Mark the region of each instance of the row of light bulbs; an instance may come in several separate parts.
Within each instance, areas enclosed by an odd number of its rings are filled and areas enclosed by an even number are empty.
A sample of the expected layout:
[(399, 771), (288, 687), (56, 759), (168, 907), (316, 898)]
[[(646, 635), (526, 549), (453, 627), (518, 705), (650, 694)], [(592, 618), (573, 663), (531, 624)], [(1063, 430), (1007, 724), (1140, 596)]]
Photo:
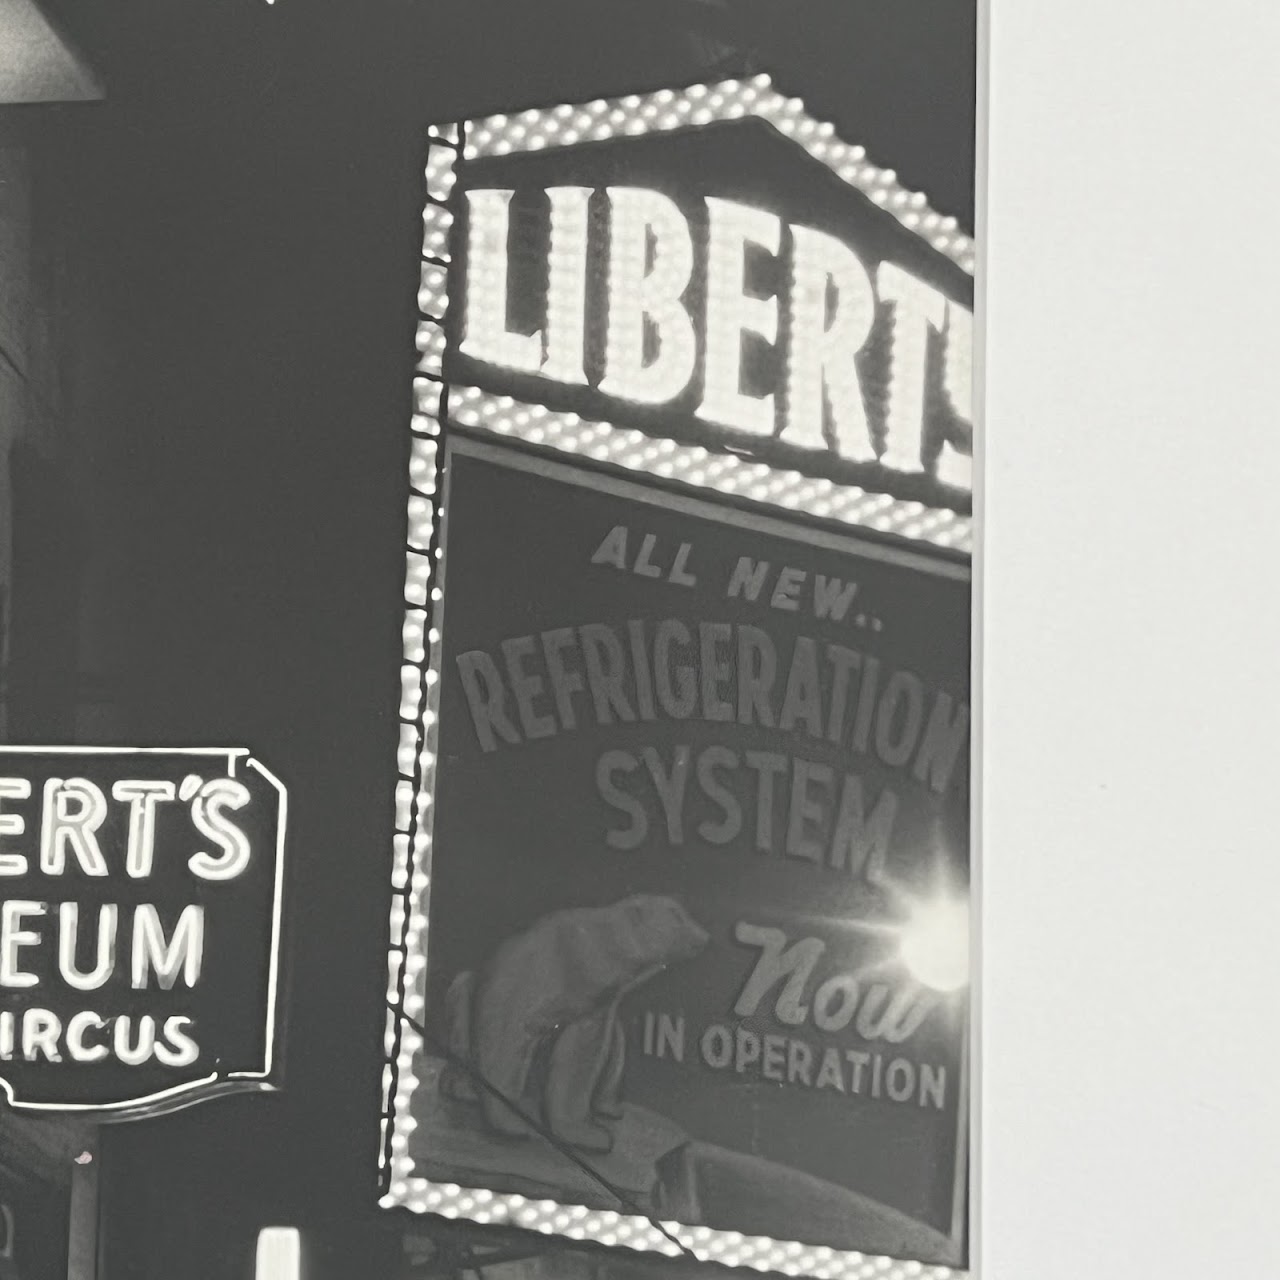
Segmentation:
[(972, 550), (971, 518), (958, 513), (794, 471), (785, 471), (729, 453), (716, 454), (700, 446), (684, 445), (671, 440), (656, 440), (639, 431), (551, 410), (471, 387), (454, 387), (450, 413), (455, 421), (580, 456), (762, 502), (961, 551)]
[[(682, 1247), (705, 1262), (825, 1280), (960, 1280), (963, 1274), (945, 1266), (796, 1243), (669, 1222), (661, 1224), (665, 1231), (642, 1217), (501, 1193), (402, 1175), (394, 1178), (383, 1204), (488, 1224), (499, 1224), (617, 1247), (678, 1256)], [(413, 1161), (405, 1155), (402, 1162), (409, 1167)]]
[(924, 195), (902, 188), (894, 170), (880, 168), (867, 161), (865, 149), (837, 138), (832, 124), (809, 117), (801, 100), (777, 94), (768, 75), (654, 93), (484, 118), (466, 124), (464, 155), (470, 159), (580, 144), (706, 125), (749, 115), (767, 121), (848, 183), (854, 185), (970, 273), (975, 267), (975, 246), (972, 238), (961, 232), (956, 219), (931, 210)]

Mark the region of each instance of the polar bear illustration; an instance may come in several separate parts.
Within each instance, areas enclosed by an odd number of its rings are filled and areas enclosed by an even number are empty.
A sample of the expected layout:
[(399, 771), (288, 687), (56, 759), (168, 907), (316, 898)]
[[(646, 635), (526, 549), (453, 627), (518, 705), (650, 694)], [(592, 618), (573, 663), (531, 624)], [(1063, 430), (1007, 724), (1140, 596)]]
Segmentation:
[[(458, 974), (445, 999), (450, 1053), (468, 1062), (503, 1096), (541, 1117), (556, 1136), (575, 1146), (592, 1151), (609, 1151), (613, 1137), (600, 1118), (617, 1117), (625, 1046), (617, 1008), (623, 996), (670, 965), (699, 954), (710, 938), (674, 898), (638, 894), (605, 907), (568, 909), (544, 916), (526, 931), (503, 942), (480, 972)], [(477, 1090), (458, 1073), (450, 1072), (443, 1087), (454, 1097), (479, 1098), (489, 1127), (508, 1136), (527, 1136), (527, 1125), (490, 1090)], [(534, 1064), (545, 1049), (547, 1066), (544, 1081), (534, 1082)]]

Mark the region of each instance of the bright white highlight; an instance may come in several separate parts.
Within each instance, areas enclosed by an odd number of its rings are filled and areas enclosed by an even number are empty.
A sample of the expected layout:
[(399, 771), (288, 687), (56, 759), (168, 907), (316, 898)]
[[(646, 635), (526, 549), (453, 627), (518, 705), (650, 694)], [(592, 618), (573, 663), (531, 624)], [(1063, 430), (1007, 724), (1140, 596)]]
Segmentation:
[(532, 373), (539, 371), (542, 355), (542, 333), (524, 335), (507, 330), (509, 259), (509, 206), (513, 192), (506, 190), (476, 190), (467, 193), (469, 212), (468, 263), (469, 285), (465, 330), (460, 351), (478, 360)]
[[(7, 799), (25, 800), (29, 798), (32, 790), (30, 781), (24, 778), (8, 777), (0, 779), (0, 803)], [(28, 860), (24, 854), (0, 851), (0, 877), (26, 875), (28, 871)], [(0, 809), (0, 837), (20, 835), (25, 832), (25, 819), (19, 814), (5, 813)]]
[(20, 951), (39, 944), (42, 937), (37, 931), (25, 928), (24, 923), (27, 918), (38, 918), (47, 914), (47, 905), (37, 901), (10, 899), (0, 904), (0, 987), (12, 989), (35, 987), (39, 982), (38, 976), (20, 967)]
[(236, 878), (247, 868), (252, 858), (251, 844), (242, 830), (226, 819), (223, 809), (237, 810), (249, 804), (251, 795), (247, 787), (236, 778), (215, 778), (203, 784), (193, 802), (191, 812), (192, 824), (207, 838), (215, 842), (221, 851), (217, 855), (203, 850), (190, 857), (188, 865), (193, 874), (204, 880), (223, 882)]
[(584, 369), (589, 188), (565, 187), (548, 189), (550, 203), (550, 238), (546, 330), (546, 354), (541, 369), (543, 376), (565, 383), (583, 385), (587, 380)]
[(163, 1033), (169, 1044), (157, 1039), (154, 1048), (155, 1056), (162, 1064), (174, 1067), (186, 1067), (195, 1063), (199, 1055), (199, 1045), (186, 1033), (186, 1029), (192, 1025), (191, 1019), (183, 1015), (167, 1018), (163, 1026)]
[[(609, 310), (605, 376), (599, 387), (604, 393), (643, 404), (660, 404), (676, 398), (689, 382), (696, 364), (696, 338), (693, 322), (681, 298), (692, 276), (694, 257), (690, 228), (676, 204), (656, 191), (629, 188), (609, 188), (611, 243), (608, 278)], [(651, 363), (645, 363), (646, 320), (657, 334), (657, 352)], [(652, 263), (648, 250), (652, 238)]]
[(913, 904), (908, 921), (899, 930), (899, 957), (915, 979), (924, 985), (942, 993), (955, 992), (966, 986), (969, 980), (969, 915), (967, 902), (960, 898), (941, 896)]
[[(435, 493), (436, 436), (439, 431), (439, 390), (417, 379), (414, 449), (410, 477), (413, 488), (408, 510), (409, 544), (406, 563), (400, 715), (403, 722), (394, 797), (395, 822), (393, 879), (397, 889), (409, 889), (408, 911), (397, 900), (391, 914), (391, 940), (394, 946), (402, 939), (414, 960), (425, 952), (426, 917), (423, 907), (431, 845), (430, 822), (419, 825), (410, 848), (409, 831), (416, 807), (431, 804), (439, 679), (439, 634), (428, 613), (441, 599), (440, 585), (431, 581), (432, 559), (425, 553), (438, 519), (437, 502), (417, 495)], [(568, 194), (552, 197), (552, 253), (557, 257), (556, 278), (548, 280), (548, 307), (557, 314), (548, 318), (548, 360), (561, 371), (577, 365), (570, 352), (581, 347), (585, 316), (585, 279), (582, 285), (584, 314), (581, 323), (559, 314), (578, 290), (576, 257), (585, 251), (587, 200)], [(407, 1108), (416, 1086), (411, 1067), (421, 1041), (410, 1029), (401, 1027), (394, 1009), (388, 1011), (386, 1042), (389, 1055), (399, 1032), (399, 1075), (393, 1093), (391, 1066), (383, 1068), (383, 1102), (396, 1110), (401, 1125), (413, 1126)], [(432, 279), (433, 304), (419, 326), (418, 345), (425, 352), (443, 352), (444, 334), (440, 321), (448, 311), (447, 276), (443, 272)], [(419, 1017), (424, 1007), (418, 980), (421, 964), (411, 966), (393, 951), (388, 964), (388, 1002), (398, 1002), (403, 964), (405, 983), (404, 1010)], [(433, 146), (426, 176), (434, 195), (453, 188), (453, 148)], [(448, 260), (451, 248), (447, 237), (432, 250), (434, 256)], [(295, 1252), (293, 1262), (287, 1262), (282, 1280), (296, 1280), (296, 1244)], [(456, 140), (457, 128), (447, 125), (436, 132)], [(415, 860), (414, 872), (409, 874), (409, 856)], [(275, 1280), (276, 1271), (259, 1272)], [(500, 288), (505, 289), (505, 264)]]
[[(783, 509), (801, 510), (849, 525), (892, 533), (912, 540), (968, 552), (972, 545), (972, 519), (945, 508), (929, 508), (918, 502), (895, 499), (848, 484), (779, 469), (733, 453), (717, 455), (700, 446), (677, 445), (616, 424), (594, 421), (470, 387), (455, 387), (451, 410), (457, 422), (554, 449), (564, 454), (590, 457), (641, 473), (673, 479), (717, 493), (735, 495)], [(414, 715), (420, 674), (413, 666), (404, 669), (402, 714)], [(409, 576), (415, 572), (411, 552)]]
[[(651, 135), (684, 128), (751, 117), (767, 123), (850, 186), (858, 190), (937, 251), (971, 274), (974, 270), (975, 242), (959, 230), (956, 219), (931, 209), (923, 196), (903, 189), (892, 170), (881, 169), (867, 159), (864, 148), (837, 137), (832, 126), (808, 115), (802, 102), (775, 91), (767, 74), (749, 78), (585, 103), (478, 119), (467, 122), (465, 155), (470, 158), (541, 150), (617, 138)], [(455, 137), (452, 127), (437, 131)]]
[(104, 877), (108, 875), (108, 867), (96, 838), (96, 832), (107, 816), (106, 798), (95, 784), (85, 779), (68, 779), (50, 778), (45, 781), (40, 846), (40, 868), (45, 875), (62, 875), (66, 869), (68, 848), (74, 853), (82, 871), (89, 876)]
[(119, 780), (112, 785), (113, 799), (130, 803), (130, 809), (126, 861), (126, 872), (132, 878), (144, 878), (150, 875), (154, 860), (156, 804), (174, 800), (177, 791), (172, 781), (158, 780)]
[[(570, 455), (579, 455), (699, 487), (901, 535), (909, 540), (967, 551), (971, 540), (968, 516), (771, 466), (741, 454), (685, 445), (470, 387), (450, 385), (450, 411), (456, 421)], [(466, 157), (499, 156), (678, 129), (747, 116), (763, 119), (949, 259), (971, 273), (973, 246), (951, 219), (937, 214), (825, 125), (806, 116), (801, 105), (774, 92), (765, 76), (754, 79), (494, 117), (465, 125)], [(444, 557), (433, 562), (421, 550), (445, 514), (431, 498), (411, 507), (400, 715), (402, 723), (395, 801), (393, 884), (408, 895), (393, 904), (390, 923), (393, 947), (389, 955), (388, 996), (413, 1016), (422, 1015), (439, 679), (439, 605)], [(382, 1204), (669, 1254), (679, 1250), (646, 1219), (430, 1181), (416, 1175), (408, 1149), (419, 1037), (391, 1011), (387, 1026), (384, 1099), (393, 1117), (381, 1123), (389, 1188)], [(684, 1245), (704, 1260), (825, 1280), (960, 1280), (962, 1270), (671, 1223), (667, 1224)], [(689, 317), (682, 300), (692, 274), (665, 291), (671, 323), (663, 334), (660, 315), (644, 314), (642, 301), (615, 288), (615, 263), (601, 261), (610, 283), (606, 336), (634, 340), (604, 371), (622, 380), (600, 386), (604, 393), (639, 402), (632, 370), (644, 364), (646, 318), (651, 326), (647, 354), (662, 365), (688, 325), (704, 326), (704, 314)], [(817, 410), (809, 420), (813, 445), (866, 461), (874, 456), (857, 376), (836, 368), (815, 370)], [(565, 337), (562, 367), (552, 361), (558, 334), (572, 335), (567, 312), (559, 329), (552, 315), (555, 265), (549, 263), (547, 296), (539, 339), (539, 368), (527, 343), (524, 371), (561, 381), (577, 370), (575, 338)], [(439, 269), (424, 274), (424, 312), (419, 329), (420, 372), (440, 373), (445, 338), (439, 320), (448, 313), (447, 278)], [(842, 375), (857, 393), (863, 433), (828, 441), (823, 431), (826, 397), (849, 397)], [(439, 385), (418, 378), (414, 429), (433, 463), (439, 411)], [(453, 186), (453, 150), (435, 145), (428, 168), (428, 189), (439, 199)], [(504, 208), (499, 311), (492, 297), (485, 299), (505, 332), (510, 273)], [(639, 257), (633, 240), (629, 268), (638, 282), (658, 273), (647, 241), (658, 232), (645, 227)], [(552, 254), (564, 246), (562, 299), (567, 307), (575, 245), (567, 222), (563, 242), (552, 228)], [(423, 250), (430, 257), (449, 260), (450, 234), (435, 218)], [(678, 379), (665, 370), (668, 401), (684, 391), (693, 375), (697, 343), (689, 342), (691, 357)], [(826, 280), (808, 322), (821, 333), (843, 317), (827, 310)], [(477, 292), (474, 254), (468, 261), (466, 316), (469, 326)], [(281, 1273), (260, 1267), (256, 1280), (299, 1280), (296, 1259)], [(869, 283), (863, 292), (867, 323), (860, 347), (870, 331), (876, 301)], [(785, 398), (790, 359), (781, 361), (776, 396)], [(623, 306), (636, 313), (616, 334), (609, 332)], [(606, 258), (604, 238), (585, 249)], [(743, 293), (742, 262), (734, 263), (734, 280)], [(793, 304), (781, 286), (775, 309)], [(459, 132), (450, 125), (434, 132), (456, 140)], [(734, 341), (747, 326), (739, 310)], [(800, 443), (798, 426), (782, 437)], [(724, 384), (741, 394), (740, 380)]]
[[(824, 430), (824, 404), (830, 406), (832, 445), (842, 456), (861, 461), (872, 459), (867, 416), (855, 359), (870, 334), (875, 315), (875, 299), (870, 276), (858, 257), (844, 243), (816, 230), (798, 226), (792, 228), (794, 247), (791, 300), (791, 332), (789, 345), (787, 441), (805, 447), (820, 448), (829, 446)], [(828, 308), (828, 294), (834, 288), (834, 307)]]
[[(479, 1190), (410, 1176), (394, 1177), (389, 1193), (381, 1202), (384, 1207), (403, 1206), (417, 1213), (431, 1213), (587, 1241), (603, 1242), (620, 1250), (647, 1251), (674, 1257), (680, 1248), (648, 1220), (609, 1210), (567, 1206), (554, 1201)], [(667, 1222), (667, 1231), (698, 1259), (730, 1267), (777, 1273), (814, 1280), (963, 1280), (967, 1273), (948, 1267), (755, 1236)]]
[(66, 1037), (68, 1052), (73, 1061), (87, 1063), (100, 1061), (108, 1057), (110, 1052), (108, 1046), (102, 1042), (92, 1045), (86, 1043), (86, 1034), (90, 1031), (103, 1031), (106, 1025), (101, 1017), (93, 1011), (82, 1011), (73, 1016), (67, 1026)]
[(141, 904), (136, 908), (133, 923), (131, 966), (131, 985), (136, 991), (150, 988), (150, 975), (154, 973), (156, 984), (161, 990), (172, 990), (181, 975), (185, 985), (190, 989), (198, 983), (202, 967), (204, 943), (204, 912), (201, 906), (192, 903), (184, 908), (170, 938), (166, 940), (163, 926), (156, 908), (150, 904)]
[[(973, 356), (972, 352), (973, 316), (971, 312), (953, 303), (948, 306), (947, 342), (944, 363), (944, 387), (953, 412), (972, 427), (973, 413), (972, 379), (973, 375)], [(936, 464), (936, 475), (939, 480), (967, 491), (972, 490), (972, 457), (961, 453), (945, 444)]]
[(972, 386), (973, 364), (972, 348), (973, 314), (966, 309), (953, 303), (948, 306), (948, 320), (946, 354), (944, 366), (944, 387), (954, 414), (968, 422), (972, 422)]
[[(688, 391), (703, 347), (702, 399), (695, 414), (708, 424), (838, 455), (856, 463), (876, 461), (903, 473), (934, 471), (948, 484), (967, 488), (971, 462), (957, 450), (928, 439), (925, 424), (939, 397), (930, 395), (933, 337), (944, 354), (943, 384), (954, 413), (967, 423), (971, 418), (972, 315), (968, 310), (890, 260), (872, 271), (845, 242), (811, 227), (790, 225), (789, 282), (764, 298), (748, 290), (747, 267), (752, 253), (778, 260), (783, 251), (783, 220), (770, 212), (717, 197), (705, 197), (708, 225), (706, 261), (696, 255), (690, 225), (676, 203), (656, 190), (607, 187), (609, 206), (605, 364), (599, 391), (638, 404), (667, 404)], [(479, 360), (568, 385), (586, 386), (596, 375), (586, 367), (586, 333), (592, 254), (605, 257), (605, 236), (594, 246), (589, 237), (590, 188), (547, 188), (549, 255), (538, 330), (522, 335), (506, 328), (510, 291), (527, 289), (538, 276), (509, 261), (509, 189), (471, 192), (472, 222), (467, 278), (468, 317), (461, 350)], [(420, 370), (441, 377), (446, 339), (438, 317), (445, 310), (447, 279), (438, 264), (426, 263), (418, 296), (425, 315), (419, 330)], [(777, 351), (775, 386), (749, 394), (743, 390), (747, 338), (778, 349), (782, 306), (789, 315), (786, 349)], [(885, 422), (873, 431), (862, 389), (862, 373), (877, 383), (884, 376), (888, 390)], [(418, 407), (422, 419), (438, 417), (439, 384), (420, 379)], [(881, 309), (889, 338), (886, 351), (865, 352)], [(685, 295), (705, 293), (705, 305), (692, 315)], [(882, 367), (860, 371), (860, 358)], [(425, 522), (411, 515), (411, 534)]]
[(885, 261), (878, 267), (877, 282), (881, 299), (893, 306), (885, 450), (880, 459), (885, 466), (904, 471), (919, 471), (923, 464), (927, 366), (931, 331), (943, 332), (948, 303), (944, 296), (895, 264)]
[(301, 1236), (297, 1228), (279, 1227), (267, 1227), (260, 1230), (257, 1241), (254, 1280), (302, 1280), (301, 1253)]
[(775, 256), (780, 252), (781, 222), (777, 216), (720, 198), (706, 199), (710, 220), (706, 315), (705, 391), (698, 413), (705, 420), (761, 435), (772, 435), (775, 423), (775, 395), (756, 396), (742, 394), (743, 333), (753, 333), (773, 345), (778, 337), (778, 299), (753, 297), (743, 291), (747, 246), (754, 245)]
[(98, 915), (94, 966), (88, 973), (80, 972), (77, 963), (77, 956), (80, 920), (80, 903), (65, 902), (59, 905), (59, 971), (62, 978), (73, 989), (84, 991), (96, 990), (105, 984), (112, 974), (115, 964), (115, 948), (118, 924), (118, 907), (114, 904), (100, 905)]

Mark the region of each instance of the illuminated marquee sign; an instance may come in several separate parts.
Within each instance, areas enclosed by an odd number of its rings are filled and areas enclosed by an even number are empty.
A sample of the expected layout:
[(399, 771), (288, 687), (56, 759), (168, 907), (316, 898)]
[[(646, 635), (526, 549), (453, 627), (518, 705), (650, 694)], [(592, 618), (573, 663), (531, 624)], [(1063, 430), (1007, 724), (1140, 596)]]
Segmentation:
[(75, 1111), (113, 1120), (185, 1105), (219, 1093), (273, 1087), (278, 1050), (285, 791), (276, 778), (244, 750), (4, 749), (0, 749), (0, 1082), (14, 1108), (36, 1111)]
[[(564, 186), (536, 192), (534, 202), (548, 204), (547, 262), (530, 261), (513, 274), (511, 204), (519, 189), (485, 188), (466, 190), (467, 240), (462, 354), (478, 362), (572, 386), (588, 386), (589, 279), (604, 279), (600, 329), (606, 337), (594, 384), (604, 396), (633, 405), (671, 405), (689, 392), (701, 364), (700, 389), (692, 410), (697, 421), (750, 438), (765, 438), (906, 474), (927, 470), (960, 491), (970, 491), (972, 310), (890, 260), (879, 263), (874, 276), (851, 246), (817, 228), (788, 224), (775, 214), (728, 198), (706, 197), (697, 206), (706, 250), (696, 253), (693, 221), (670, 196), (646, 188)], [(533, 296), (545, 275), (541, 327), (525, 333), (508, 328), (509, 295)], [(751, 344), (769, 349), (773, 371), (762, 390), (744, 390)], [(752, 277), (783, 280), (782, 296), (752, 290)], [(589, 234), (591, 204), (598, 194), (604, 213), (598, 235)], [(866, 385), (878, 377), (884, 383), (873, 422)], [(881, 332), (879, 352), (867, 351), (876, 330)], [(952, 432), (929, 429), (949, 416)], [(687, 299), (695, 292), (701, 301), (695, 316)], [(931, 387), (931, 356), (940, 373)]]
[(968, 778), (973, 245), (958, 229), (762, 78), (490, 118), (433, 130), (429, 150), (412, 448), (383, 1141), (383, 1204), (824, 1279), (960, 1275), (966, 1256)]
[[(971, 510), (973, 243), (883, 169), (761, 79), (492, 118), (443, 132), (430, 152), (421, 285), (419, 410), (428, 421), (439, 413), (440, 379), (473, 392), (450, 400), (451, 418), (571, 451), (609, 451), (611, 461), (645, 470), (643, 436), (676, 441), (684, 448), (662, 458), (665, 473), (678, 472), (685, 448), (760, 464), (810, 480), (804, 495), (838, 502), (837, 517), (880, 528), (963, 549)], [(712, 483), (743, 493), (750, 487), (730, 465)], [(852, 491), (890, 499), (848, 509)], [(916, 528), (924, 511), (953, 513)], [(622, 428), (618, 432), (580, 431), (584, 423)]]

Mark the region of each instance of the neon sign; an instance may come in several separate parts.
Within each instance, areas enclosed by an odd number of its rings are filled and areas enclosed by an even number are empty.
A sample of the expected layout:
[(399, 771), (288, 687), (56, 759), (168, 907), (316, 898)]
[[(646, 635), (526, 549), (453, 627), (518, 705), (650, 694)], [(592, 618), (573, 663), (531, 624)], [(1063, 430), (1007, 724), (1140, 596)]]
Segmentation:
[(243, 750), (28, 749), (0, 747), (0, 995), (0, 1084), (16, 1109), (88, 1112), (112, 1119), (182, 1105), (222, 1092), (272, 1087), (277, 1048), (285, 793), (277, 779)]

